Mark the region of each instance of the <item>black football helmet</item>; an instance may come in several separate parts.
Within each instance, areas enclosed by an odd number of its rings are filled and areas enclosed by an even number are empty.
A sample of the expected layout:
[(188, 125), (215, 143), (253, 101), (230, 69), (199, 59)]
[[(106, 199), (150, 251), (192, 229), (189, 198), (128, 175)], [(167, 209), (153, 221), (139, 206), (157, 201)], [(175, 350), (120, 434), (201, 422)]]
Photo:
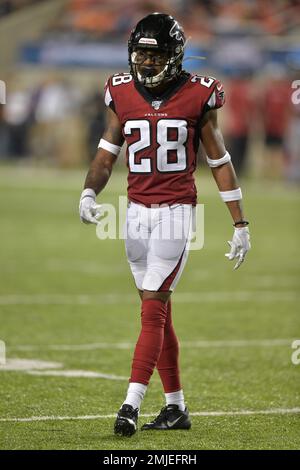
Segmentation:
[[(132, 30), (128, 43), (129, 60), (130, 70), (134, 79), (146, 87), (154, 87), (173, 79), (181, 73), (184, 48), (186, 41), (183, 29), (175, 19), (170, 15), (159, 13), (154, 13), (148, 15), (138, 22), (134, 30)], [(165, 58), (162, 71), (156, 75), (143, 75), (138, 71), (138, 67), (141, 63), (140, 58), (142, 49), (157, 50), (162, 53)]]

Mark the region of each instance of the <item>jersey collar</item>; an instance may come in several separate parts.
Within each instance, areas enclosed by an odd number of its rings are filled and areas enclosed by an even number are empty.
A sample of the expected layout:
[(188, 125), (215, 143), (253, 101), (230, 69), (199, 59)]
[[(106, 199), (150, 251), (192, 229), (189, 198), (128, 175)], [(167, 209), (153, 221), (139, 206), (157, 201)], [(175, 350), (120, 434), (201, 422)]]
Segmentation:
[(146, 87), (145, 87), (138, 82), (134, 80), (134, 85), (136, 89), (143, 97), (154, 109), (158, 109), (164, 104), (173, 96), (174, 96), (181, 87), (187, 82), (190, 77), (190, 74), (183, 72), (178, 79), (172, 84), (161, 94), (157, 96), (149, 92)]

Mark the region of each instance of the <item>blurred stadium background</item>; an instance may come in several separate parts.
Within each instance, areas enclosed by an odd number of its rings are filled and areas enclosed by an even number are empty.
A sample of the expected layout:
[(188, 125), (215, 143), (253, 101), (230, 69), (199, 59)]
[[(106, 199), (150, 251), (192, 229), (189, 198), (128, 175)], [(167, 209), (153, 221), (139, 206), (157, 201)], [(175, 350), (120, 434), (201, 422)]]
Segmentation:
[(205, 56), (206, 60), (186, 60), (185, 65), (187, 70), (216, 76), (224, 81), (227, 94), (227, 104), (221, 114), (223, 122), (222, 127), (238, 173), (248, 175), (274, 177), (296, 182), (300, 181), (299, 132), (299, 104), (292, 103), (292, 82), (298, 78), (300, 65), (299, 24), (300, 7), (298, 1), (251, 0), (242, 2), (213, 0), (162, 1), (118, 0), (54, 0), (50, 1), (2, 0), (0, 5), (1, 79), (7, 84), (7, 102), (0, 111), (0, 160), (28, 163), (34, 162), (73, 167), (85, 163), (94, 156), (97, 142), (103, 126), (102, 89), (108, 75), (127, 69), (127, 44), (128, 34), (139, 18), (153, 11), (168, 11), (181, 21), (189, 38), (185, 56)]
[[(189, 39), (185, 56), (205, 56), (205, 60), (187, 60), (184, 64), (187, 70), (218, 77), (224, 82), (228, 102), (219, 113), (225, 139), (244, 189), (246, 212), (251, 221), (253, 249), (237, 277), (223, 259), (226, 241), (231, 235), (230, 223), (200, 153), (198, 177), (200, 201), (206, 204), (205, 250), (193, 254), (175, 299), (175, 322), (184, 345), (182, 357), (186, 394), (192, 411), (224, 410), (230, 413), (223, 418), (194, 418), (194, 436), (142, 436), (124, 444), (110, 436), (113, 419), (107, 416), (116, 412), (127, 382), (94, 381), (88, 378), (36, 377), (16, 372), (0, 372), (0, 448), (179, 448), (300, 448), (299, 415), (284, 411), (299, 408), (299, 367), (290, 363), (291, 341), (299, 336), (299, 267), (300, 99), (292, 99), (292, 83), (300, 78), (300, 2), (296, 0), (147, 0), (0, 0), (0, 80), (6, 85), (6, 98), (2, 92), (0, 108), (0, 232), (1, 240), (0, 273), (0, 338), (6, 342), (8, 358), (63, 362), (68, 369), (96, 371), (127, 377), (133, 345), (138, 331), (138, 304), (126, 262), (122, 241), (98, 242), (94, 232), (79, 224), (77, 204), (88, 164), (93, 157), (104, 125), (102, 94), (104, 83), (110, 74), (127, 70), (127, 40), (130, 30), (141, 17), (154, 11), (169, 12), (181, 22)], [(127, 193), (124, 159), (120, 157), (116, 170), (102, 200), (117, 203), (117, 195)], [(16, 423), (14, 419), (30, 417), (100, 415), (106, 426), (91, 422), (49, 421)], [(155, 413), (162, 400), (157, 379), (145, 404), (145, 413)], [(283, 408), (283, 413), (251, 417), (229, 416), (232, 410), (266, 410)], [(212, 292), (212, 284), (221, 295)]]

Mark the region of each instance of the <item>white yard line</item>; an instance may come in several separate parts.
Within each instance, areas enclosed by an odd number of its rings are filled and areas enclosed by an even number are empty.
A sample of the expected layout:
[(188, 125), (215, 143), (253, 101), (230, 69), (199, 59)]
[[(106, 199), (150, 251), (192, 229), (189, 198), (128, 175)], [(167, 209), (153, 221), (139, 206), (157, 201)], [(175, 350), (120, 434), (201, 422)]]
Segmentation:
[(58, 362), (52, 362), (36, 359), (10, 358), (5, 361), (5, 364), (0, 365), (0, 372), (11, 371), (15, 371), (28, 372), (28, 370), (58, 369), (63, 367), (63, 364)]
[(98, 378), (119, 381), (128, 381), (128, 377), (121, 376), (117, 376), (112, 374), (108, 374), (97, 372), (82, 370), (58, 370), (60, 371), (52, 370), (47, 371), (27, 370), (27, 374), (39, 376), (53, 376), (57, 377), (78, 378)]
[[(180, 346), (186, 348), (228, 348), (251, 347), (257, 347), (290, 346), (294, 338), (292, 339), (265, 339), (243, 340), (244, 339), (236, 340), (209, 340), (187, 341), (180, 341)], [(97, 343), (60, 345), (19, 345), (13, 346), (7, 345), (7, 348), (16, 351), (41, 351), (45, 350), (64, 351), (82, 351), (108, 349), (119, 349), (128, 350), (134, 348), (135, 343), (127, 342), (114, 343), (101, 342)]]
[(101, 349), (123, 349), (127, 350), (132, 348), (136, 345), (133, 343), (126, 342), (122, 343), (106, 343), (101, 343), (77, 344), (63, 345), (23, 345), (11, 346), (7, 345), (7, 348), (16, 351), (41, 351), (45, 350), (62, 351), (85, 351)]
[(129, 294), (125, 294), (124, 296), (112, 294), (97, 295), (85, 294), (76, 294), (72, 295), (58, 294), (34, 294), (22, 295), (14, 294), (12, 295), (0, 295), (0, 305), (73, 305), (80, 304), (78, 305), (108, 304), (112, 303), (113, 304), (121, 302), (124, 303), (131, 303), (138, 300), (137, 295)]
[[(44, 376), (64, 377), (71, 378), (98, 378), (111, 380), (124, 381), (122, 380), (128, 381), (128, 377), (120, 376), (113, 374), (107, 374), (105, 373), (86, 370), (81, 370), (73, 369), (67, 370), (61, 369), (65, 366), (63, 363), (43, 361), (36, 359), (8, 358), (4, 365), (0, 365), (0, 373), (3, 372), (10, 371), (26, 373), (31, 375)], [(60, 370), (53, 370), (58, 369)]]
[(186, 341), (180, 342), (181, 346), (189, 348), (221, 348), (228, 347), (226, 348), (245, 347), (262, 347), (285, 346), (290, 346), (293, 340), (294, 339), (262, 339), (260, 340), (214, 340)]
[[(204, 411), (194, 412), (190, 413), (191, 416), (200, 417), (211, 417), (234, 416), (268, 415), (275, 415), (298, 414), (300, 413), (300, 408), (279, 408), (277, 409), (253, 410), (223, 411)], [(19, 418), (15, 417), (9, 418), (0, 418), (0, 422), (23, 422), (46, 421), (54, 421), (77, 420), (89, 420), (106, 419), (115, 418), (117, 414), (109, 414), (105, 415), (95, 415), (73, 416), (36, 416), (24, 418)], [(151, 417), (156, 414), (154, 412), (151, 414), (141, 414), (140, 417)]]
[[(137, 294), (130, 294), (110, 293), (108, 294), (15, 294), (6, 294), (0, 295), (0, 305), (81, 305), (139, 303)], [(300, 293), (295, 291), (276, 292), (274, 291), (251, 290), (235, 292), (228, 291), (220, 292), (203, 292), (198, 294), (192, 293), (182, 293), (174, 294), (174, 302), (181, 303), (187, 304), (208, 302), (206, 303), (231, 302), (249, 302), (249, 301), (262, 303), (273, 302), (294, 302), (300, 300)]]

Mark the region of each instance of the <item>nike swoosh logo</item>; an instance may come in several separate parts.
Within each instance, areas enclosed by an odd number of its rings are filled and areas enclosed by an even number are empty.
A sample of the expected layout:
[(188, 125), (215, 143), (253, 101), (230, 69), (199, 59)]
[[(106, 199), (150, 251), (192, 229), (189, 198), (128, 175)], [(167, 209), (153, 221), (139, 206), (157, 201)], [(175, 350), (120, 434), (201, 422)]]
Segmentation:
[(168, 427), (172, 427), (181, 419), (181, 415), (180, 417), (173, 421), (168, 421), (167, 419), (167, 423)]
[(133, 426), (136, 431), (136, 424), (133, 419), (121, 417), (120, 419), (127, 422)]

